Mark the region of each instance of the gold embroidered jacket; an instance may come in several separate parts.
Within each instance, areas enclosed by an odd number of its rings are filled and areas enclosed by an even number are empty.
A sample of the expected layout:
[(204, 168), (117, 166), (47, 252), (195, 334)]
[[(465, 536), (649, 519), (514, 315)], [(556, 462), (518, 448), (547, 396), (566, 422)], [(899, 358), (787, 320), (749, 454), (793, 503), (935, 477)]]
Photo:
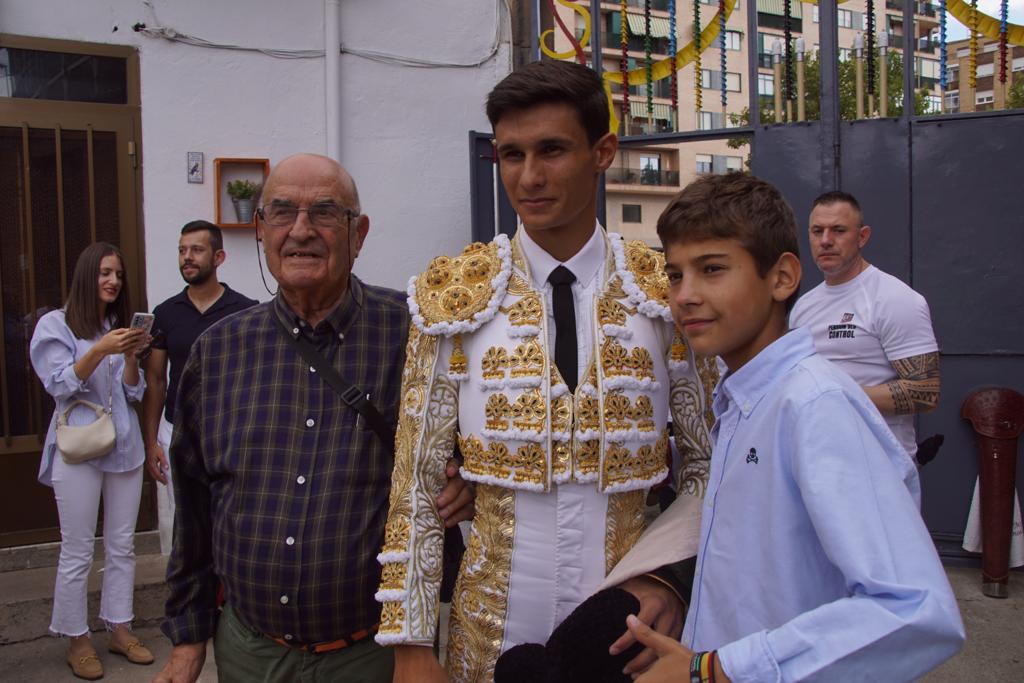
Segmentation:
[(671, 324), (662, 256), (641, 242), (626, 242), (616, 234), (608, 234), (602, 289), (594, 301), (593, 358), (574, 395), (570, 394), (554, 363), (549, 345), (544, 297), (533, 288), (517, 242), (501, 235), (489, 244), (471, 244), (457, 258), (439, 257), (409, 284), (409, 304), (413, 319), (408, 342), (389, 514), (383, 551), (378, 557), (384, 567), (378, 599), (384, 603), (378, 642), (432, 644), (436, 627), (443, 530), (434, 501), (445, 481), (444, 467), (457, 439), (464, 458), (463, 478), (510, 489), (545, 491), (562, 482), (593, 482), (602, 493), (641, 490), (666, 478), (669, 435), (666, 426), (670, 406), (679, 450), (687, 457), (679, 479), (683, 492), (702, 493), (710, 457), (706, 420), (716, 370), (713, 361), (695, 361)]

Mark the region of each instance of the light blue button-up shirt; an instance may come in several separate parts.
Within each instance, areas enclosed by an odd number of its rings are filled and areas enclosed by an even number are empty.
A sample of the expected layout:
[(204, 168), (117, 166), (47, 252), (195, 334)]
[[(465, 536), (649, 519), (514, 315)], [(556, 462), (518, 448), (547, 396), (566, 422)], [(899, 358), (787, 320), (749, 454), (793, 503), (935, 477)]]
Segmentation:
[(717, 649), (725, 672), (734, 683), (774, 681), (905, 681), (917, 678), (957, 652), (965, 637), (954, 595), (918, 510), (916, 468), (865, 394), (846, 374), (815, 353), (811, 336), (804, 330), (795, 330), (773, 343), (736, 372), (726, 376), (715, 391), (714, 410), (717, 419), (709, 485), (704, 499), (697, 571), (682, 642), (697, 652)]
[[(140, 368), (138, 384), (128, 386), (123, 380), (125, 363), (123, 354), (113, 354), (103, 359), (88, 379), (82, 381), (74, 371), (74, 365), (101, 337), (103, 333), (90, 340), (78, 339), (66, 324), (64, 310), (55, 310), (44, 315), (37, 323), (30, 345), (30, 361), (45, 389), (56, 401), (56, 409), (49, 425), (37, 480), (52, 487), (52, 466), (56, 451), (56, 411), (64, 411), (73, 400), (82, 399), (104, 406), (112, 399), (112, 415), (116, 436), (115, 448), (108, 454), (85, 462), (80, 466), (91, 466), (106, 472), (124, 472), (133, 470), (143, 465), (145, 454), (138, 416), (130, 403), (141, 401), (146, 386)], [(71, 413), (68, 424), (77, 425), (89, 424), (97, 418), (94, 411), (79, 405)], [(104, 334), (110, 327), (105, 325)]]

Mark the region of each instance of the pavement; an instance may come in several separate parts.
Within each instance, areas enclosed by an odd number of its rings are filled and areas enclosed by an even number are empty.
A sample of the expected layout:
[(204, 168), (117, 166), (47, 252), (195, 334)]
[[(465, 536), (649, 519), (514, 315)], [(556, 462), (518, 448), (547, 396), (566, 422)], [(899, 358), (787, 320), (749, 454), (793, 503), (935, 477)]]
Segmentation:
[[(980, 568), (951, 566), (946, 569), (957, 597), (968, 636), (962, 652), (923, 679), (927, 683), (1019, 683), (1024, 682), (1024, 572), (1012, 571), (1008, 599), (994, 599), (983, 596), (980, 589)], [(0, 646), (0, 681), (16, 683), (57, 683), (76, 680), (64, 660), (65, 645), (60, 639), (45, 637), (30, 641)], [(103, 681), (107, 683), (133, 683), (150, 681), (165, 661), (170, 651), (170, 644), (153, 622), (136, 626), (136, 632), (155, 654), (158, 663), (148, 666), (131, 665), (121, 657), (106, 652), (106, 634), (94, 632), (93, 639), (106, 671)], [(211, 648), (199, 683), (216, 683), (217, 677)]]

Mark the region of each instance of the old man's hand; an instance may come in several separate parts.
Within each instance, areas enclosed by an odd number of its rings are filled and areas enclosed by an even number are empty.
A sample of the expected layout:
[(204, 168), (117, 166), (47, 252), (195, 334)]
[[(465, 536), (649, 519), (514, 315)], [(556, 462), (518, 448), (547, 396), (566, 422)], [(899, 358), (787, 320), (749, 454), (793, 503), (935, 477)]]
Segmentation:
[(439, 513), (444, 522), (446, 527), (453, 527), (460, 522), (472, 519), (475, 510), (474, 506), (475, 492), (472, 486), (463, 480), (459, 471), (459, 462), (453, 458), (447, 462), (445, 473), (448, 480), (445, 486), (436, 500)]

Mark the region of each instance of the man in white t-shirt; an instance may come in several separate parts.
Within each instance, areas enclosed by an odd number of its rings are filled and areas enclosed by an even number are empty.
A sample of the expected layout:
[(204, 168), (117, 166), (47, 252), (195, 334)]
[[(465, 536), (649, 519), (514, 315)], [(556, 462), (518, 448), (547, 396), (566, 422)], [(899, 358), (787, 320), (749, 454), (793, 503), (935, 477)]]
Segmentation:
[(911, 457), (915, 457), (917, 448), (913, 414), (934, 410), (940, 391), (939, 354), (927, 303), (923, 297), (900, 280), (870, 265), (861, 254), (870, 237), (871, 227), (864, 224), (859, 202), (850, 194), (836, 191), (823, 194), (814, 201), (809, 221), (809, 233), (812, 256), (826, 281), (800, 297), (790, 316), (791, 328), (806, 327), (811, 332), (818, 352), (841, 367), (864, 389)]

